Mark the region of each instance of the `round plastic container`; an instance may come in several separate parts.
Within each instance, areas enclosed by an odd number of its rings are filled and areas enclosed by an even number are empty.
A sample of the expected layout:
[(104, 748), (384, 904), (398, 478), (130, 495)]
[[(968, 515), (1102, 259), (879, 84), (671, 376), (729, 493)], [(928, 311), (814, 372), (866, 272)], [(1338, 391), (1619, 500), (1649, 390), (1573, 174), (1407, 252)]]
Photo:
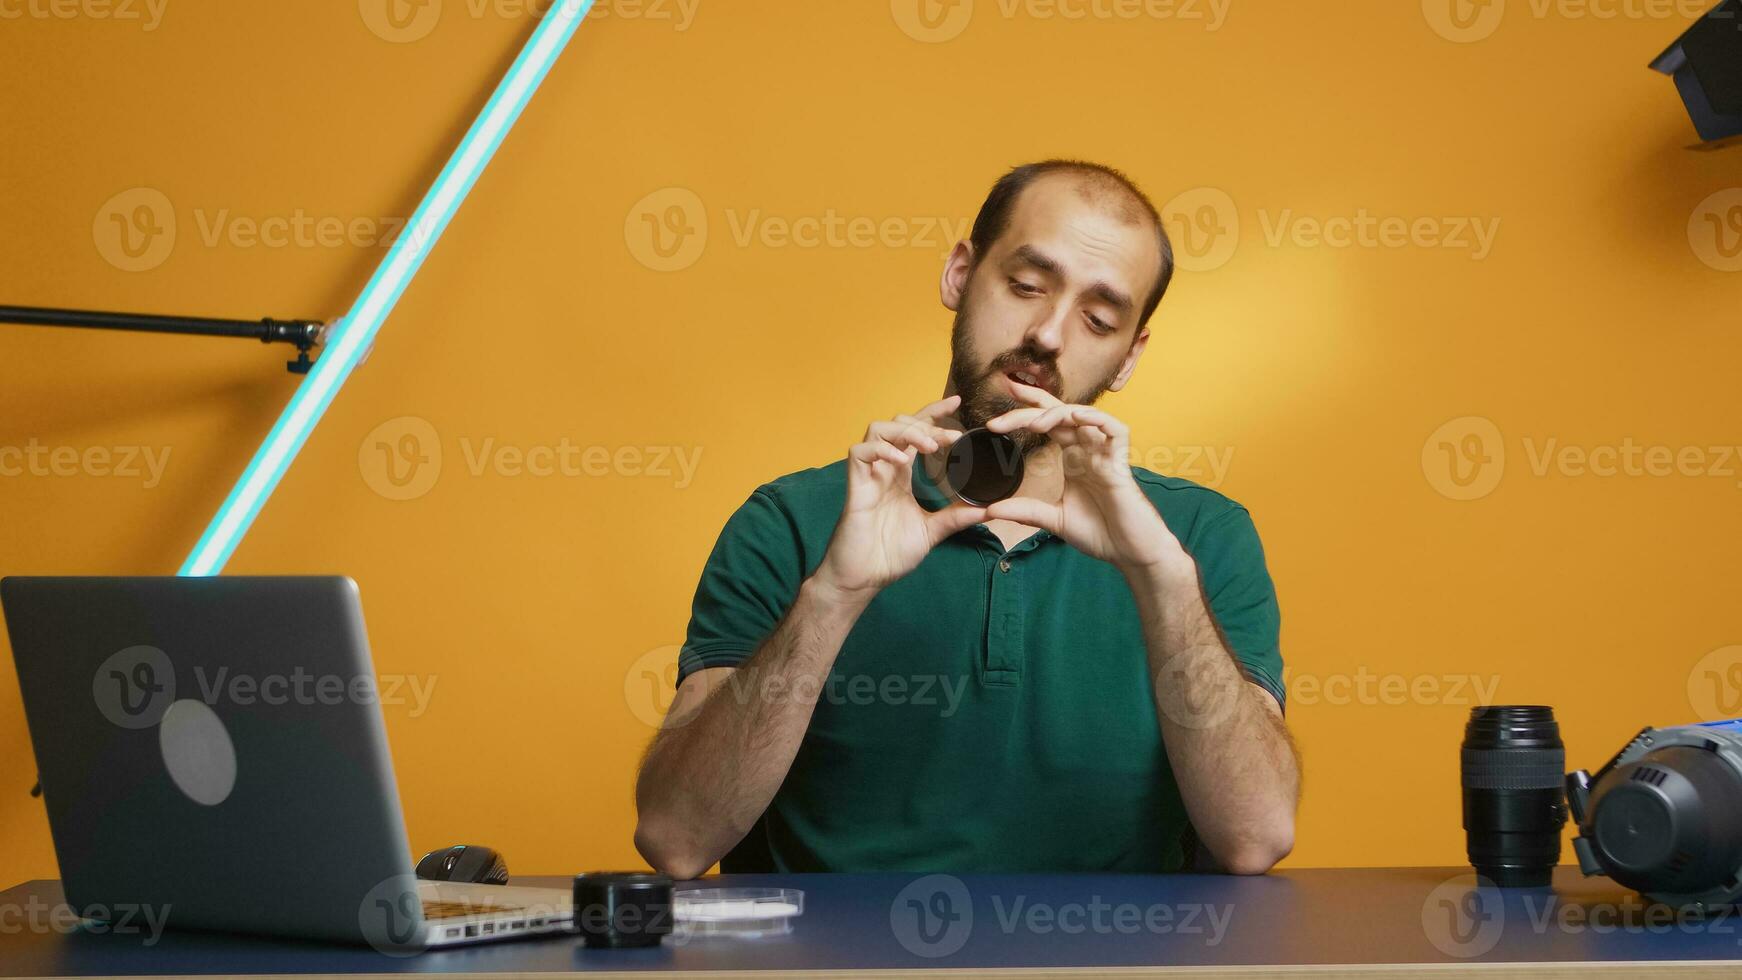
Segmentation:
[(780, 888), (702, 888), (676, 891), (673, 896), (674, 938), (689, 939), (720, 937), (750, 939), (791, 933), (795, 919), (802, 914), (804, 894), (801, 890)]

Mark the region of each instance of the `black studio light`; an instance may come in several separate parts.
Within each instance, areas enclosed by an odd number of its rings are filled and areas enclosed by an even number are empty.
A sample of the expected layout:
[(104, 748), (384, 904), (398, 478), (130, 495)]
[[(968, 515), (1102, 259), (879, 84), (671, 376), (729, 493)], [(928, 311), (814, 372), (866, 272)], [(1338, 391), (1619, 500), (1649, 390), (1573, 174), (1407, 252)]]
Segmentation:
[(1650, 65), (1653, 69), (1671, 76), (1701, 139), (1710, 144), (1742, 134), (1742, 0), (1724, 0), (1718, 6), (1704, 15)]

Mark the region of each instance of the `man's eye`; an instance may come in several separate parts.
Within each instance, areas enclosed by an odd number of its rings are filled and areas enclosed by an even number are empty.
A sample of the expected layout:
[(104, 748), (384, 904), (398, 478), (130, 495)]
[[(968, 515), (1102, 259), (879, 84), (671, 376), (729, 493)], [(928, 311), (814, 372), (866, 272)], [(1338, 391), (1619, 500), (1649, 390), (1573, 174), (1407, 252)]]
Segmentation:
[(1040, 288), (1032, 284), (1016, 279), (1011, 279), (1010, 282), (1013, 289), (1017, 292), (1024, 295), (1035, 295), (1041, 292)]
[(1107, 323), (1098, 317), (1091, 315), (1087, 317), (1091, 326), (1097, 333), (1105, 334), (1113, 332), (1115, 328), (1113, 325)]

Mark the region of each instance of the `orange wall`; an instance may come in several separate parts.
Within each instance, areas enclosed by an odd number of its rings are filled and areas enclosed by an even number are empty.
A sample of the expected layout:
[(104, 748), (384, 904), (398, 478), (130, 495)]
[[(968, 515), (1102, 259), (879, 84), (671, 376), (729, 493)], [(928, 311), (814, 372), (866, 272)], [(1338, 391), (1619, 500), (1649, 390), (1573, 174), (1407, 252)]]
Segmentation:
[[(1558, 706), (1575, 765), (1599, 763), (1638, 727), (1742, 709), (1741, 559), (1742, 463), (1711, 448), (1742, 443), (1735, 268), (1701, 209), (1742, 225), (1741, 197), (1737, 150), (1699, 154), (1670, 83), (1644, 66), (1687, 22), (1518, 0), (1459, 35), (1438, 2), (1218, 0), (1219, 18), (1045, 18), (1046, 5), (985, 0), (928, 30), (904, 2), (618, 0), (584, 27), (229, 567), (235, 573), (349, 573), (362, 584), (379, 671), (436, 684), (426, 709), (390, 708), (388, 720), (413, 846), (492, 842), (525, 872), (633, 865), (631, 781), (700, 566), (724, 518), (761, 480), (838, 457), (869, 421), (928, 402), (943, 384), (949, 322), (934, 285), (950, 239), (1003, 167), (1050, 154), (1082, 155), (1126, 168), (1174, 212), (1184, 267), (1133, 387), (1107, 404), (1134, 427), (1141, 461), (1219, 485), (1256, 514), (1280, 590), (1307, 789), (1293, 866), (1460, 863), (1456, 747), (1474, 693)], [(40, 16), (13, 0), (0, 24), (0, 302), (242, 316), (339, 314), (383, 255), (367, 223), (263, 246), (249, 234), (274, 219), (384, 219), (408, 213), (530, 30), (521, 4), (458, 0), (397, 34), (371, 5), (174, 0), (158, 22)], [(161, 475), (0, 475), (0, 573), (172, 573), (294, 387), (274, 352), (252, 344), (0, 327), (0, 447), (145, 447), (169, 457)], [(0, 669), (0, 827), (7, 880), (55, 873), (13, 672)], [(688, 481), (626, 458), (616, 474), (539, 477), (472, 460), (490, 447), (675, 447), (699, 463)], [(1695, 447), (1681, 474), (1596, 476), (1540, 454), (1559, 447)], [(442, 453), (438, 479), (401, 501), (376, 446), (416, 435)], [(1313, 232), (1362, 215), (1422, 223), (1414, 244), (1325, 245)], [(876, 221), (877, 234), (801, 248), (782, 239), (783, 223), (832, 215)], [(112, 215), (152, 206), (139, 187), (158, 191), (159, 250), (128, 258)], [(1466, 439), (1491, 462), (1470, 501), (1439, 447)], [(671, 210), (705, 238), (665, 260), (647, 235)], [(1436, 429), (1472, 416), (1493, 428)]]

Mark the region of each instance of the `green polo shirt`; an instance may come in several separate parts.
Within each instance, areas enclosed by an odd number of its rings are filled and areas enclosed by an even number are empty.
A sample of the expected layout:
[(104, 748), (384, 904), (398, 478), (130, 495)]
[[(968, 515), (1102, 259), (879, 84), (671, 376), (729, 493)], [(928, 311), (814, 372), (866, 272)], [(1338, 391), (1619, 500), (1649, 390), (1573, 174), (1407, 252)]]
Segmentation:
[[(915, 570), (876, 596), (845, 640), (791, 769), (760, 822), (722, 863), (726, 871), (1153, 872), (1180, 869), (1189, 822), (1163, 746), (1136, 604), (1121, 573), (1042, 530), (1007, 551), (983, 524), (964, 530), (936, 547)], [(739, 666), (773, 630), (823, 557), (844, 505), (846, 463), (791, 474), (758, 488), (727, 522), (701, 575), (680, 660), (679, 683), (700, 668)], [(1250, 679), (1283, 700), (1278, 604), (1253, 521), (1237, 502), (1192, 482), (1134, 468), (1137, 482), (1198, 565), (1211, 607)], [(913, 492), (924, 507), (938, 510), (948, 499), (916, 465)]]

